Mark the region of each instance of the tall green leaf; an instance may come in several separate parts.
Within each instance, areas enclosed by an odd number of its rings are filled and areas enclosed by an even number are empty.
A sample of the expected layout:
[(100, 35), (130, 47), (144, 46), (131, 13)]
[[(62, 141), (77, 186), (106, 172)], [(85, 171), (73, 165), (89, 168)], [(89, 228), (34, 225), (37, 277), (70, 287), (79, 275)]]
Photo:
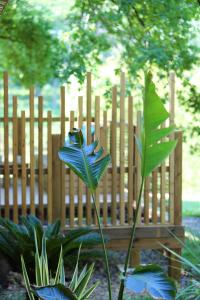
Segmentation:
[(110, 162), (110, 155), (105, 155), (107, 156), (102, 157), (103, 153), (103, 148), (101, 148), (95, 152), (98, 145), (98, 140), (94, 141), (91, 145), (87, 145), (85, 141), (81, 130), (75, 129), (69, 133), (69, 141), (65, 146), (61, 148), (58, 154), (60, 159), (81, 178), (86, 185), (92, 193), (96, 188), (106, 168)]
[(176, 146), (176, 141), (172, 140), (164, 142), (160, 140), (173, 132), (174, 128), (175, 127), (171, 126), (166, 128), (160, 128), (163, 122), (169, 118), (169, 115), (156, 91), (155, 86), (152, 80), (152, 76), (150, 72), (145, 75), (145, 85), (143, 109), (143, 117), (141, 123), (141, 133), (139, 137), (137, 137), (137, 143), (138, 147), (141, 157), (142, 166), (141, 171), (142, 176), (145, 177), (149, 175), (171, 152)]
[(155, 299), (159, 299), (170, 300), (175, 299), (176, 292), (176, 288), (175, 284), (171, 279), (167, 277), (159, 266), (153, 265), (149, 265), (147, 266), (140, 266), (134, 269), (134, 270), (131, 274), (127, 276), (125, 283), (126, 288), (137, 294), (141, 294), (145, 292), (146, 292)]

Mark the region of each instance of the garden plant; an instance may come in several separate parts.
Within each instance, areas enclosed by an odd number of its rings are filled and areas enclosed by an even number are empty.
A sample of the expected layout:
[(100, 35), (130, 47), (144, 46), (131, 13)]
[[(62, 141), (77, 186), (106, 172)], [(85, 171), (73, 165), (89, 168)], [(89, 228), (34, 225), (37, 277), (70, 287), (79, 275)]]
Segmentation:
[(80, 260), (91, 258), (102, 258), (102, 252), (95, 249), (100, 243), (100, 237), (98, 233), (93, 232), (91, 228), (87, 227), (74, 229), (66, 234), (61, 232), (61, 223), (59, 219), (54, 223), (44, 227), (37, 217), (30, 215), (26, 217), (22, 215), (20, 224), (16, 224), (8, 219), (0, 218), (0, 250), (4, 257), (10, 264), (15, 271), (21, 272), (21, 262), (20, 257), (22, 254), (26, 265), (28, 273), (32, 280), (35, 276), (34, 256), (35, 254), (35, 241), (34, 232), (36, 232), (38, 248), (40, 253), (42, 246), (42, 240), (44, 236), (46, 240), (46, 246), (49, 266), (52, 272), (54, 273), (56, 269), (60, 250), (62, 245), (62, 249), (64, 264), (69, 266), (74, 267), (76, 263), (78, 251), (81, 243), (82, 245), (82, 250), (79, 259)]
[[(145, 289), (153, 298), (170, 299), (175, 299), (176, 290), (174, 282), (167, 277), (158, 266), (151, 265), (147, 266), (140, 266), (128, 274), (127, 272), (129, 264), (131, 252), (133, 245), (138, 214), (142, 196), (145, 178), (172, 152), (176, 145), (176, 140), (162, 141), (163, 138), (174, 132), (174, 126), (161, 128), (162, 123), (169, 119), (169, 114), (166, 110), (160, 98), (156, 92), (155, 86), (152, 80), (152, 76), (149, 71), (145, 76), (145, 83), (143, 99), (143, 114), (141, 122), (140, 135), (136, 137), (137, 146), (141, 159), (141, 184), (139, 196), (137, 200), (137, 204), (134, 222), (132, 227), (130, 240), (125, 261), (124, 269), (121, 278), (118, 300), (123, 300), (124, 288), (126, 287), (134, 292), (142, 293)], [(112, 299), (111, 279), (107, 254), (103, 232), (99, 215), (95, 200), (95, 191), (102, 176), (110, 162), (110, 154), (103, 156), (103, 147), (96, 151), (98, 144), (97, 140), (88, 146), (81, 130), (75, 129), (69, 133), (69, 140), (59, 152), (59, 156), (62, 161), (81, 178), (91, 192), (99, 229), (104, 255), (107, 276), (109, 296), (109, 300)]]

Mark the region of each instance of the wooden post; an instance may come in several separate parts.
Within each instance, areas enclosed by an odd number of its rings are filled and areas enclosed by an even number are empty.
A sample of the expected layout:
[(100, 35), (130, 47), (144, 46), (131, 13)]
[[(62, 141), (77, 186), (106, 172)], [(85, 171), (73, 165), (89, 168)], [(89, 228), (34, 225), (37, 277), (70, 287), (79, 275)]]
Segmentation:
[(48, 192), (47, 190), (48, 196), (48, 223), (52, 223), (52, 215), (53, 211), (52, 206), (52, 183), (53, 185), (52, 178), (52, 118), (51, 111), (48, 111), (48, 148), (48, 164), (47, 168), (48, 168), (47, 180), (48, 182), (47, 186)]
[(120, 225), (124, 225), (125, 221), (125, 212), (124, 185), (125, 165), (124, 167), (125, 161), (125, 73), (123, 72), (121, 72), (120, 81)]
[[(169, 212), (169, 219), (171, 224), (175, 223), (174, 222), (174, 162), (175, 164), (174, 157), (174, 153), (173, 151), (170, 155), (169, 160), (169, 204), (170, 207)], [(174, 73), (170, 73), (169, 82), (169, 94), (170, 114), (170, 125), (174, 125), (175, 109), (175, 75)], [(174, 138), (174, 133), (172, 133), (169, 138), (173, 140)]]
[[(66, 205), (65, 200), (66, 184), (65, 186), (66, 181), (65, 170), (65, 166), (63, 163), (61, 166), (61, 224), (62, 228), (64, 228), (66, 221)], [(60, 105), (61, 109), (60, 114), (61, 120), (60, 124), (61, 128), (61, 143), (62, 147), (65, 141), (65, 131), (66, 133), (65, 126), (65, 88), (63, 85), (60, 90), (60, 101), (61, 101)]]
[[(87, 144), (90, 144), (92, 140), (91, 137), (91, 119), (92, 121), (91, 112), (91, 72), (87, 73), (87, 92), (86, 105), (86, 109), (87, 113), (86, 118), (87, 124), (86, 122), (87, 130)], [(92, 221), (91, 206), (91, 194), (88, 188), (86, 188), (86, 221), (87, 225), (91, 225)]]
[[(176, 256), (169, 252), (167, 256), (168, 256), (169, 260), (169, 265), (168, 272), (169, 276), (176, 280), (180, 282), (181, 276), (181, 263)], [(181, 248), (177, 248), (179, 249), (171, 249), (179, 255), (181, 256)]]
[(38, 186), (39, 204), (39, 215), (41, 220), (44, 221), (44, 215), (43, 196), (43, 97), (41, 96), (40, 95), (38, 99), (39, 103), (39, 107), (38, 126)]
[(130, 264), (131, 267), (135, 267), (139, 265), (140, 265), (140, 250), (137, 249), (137, 250), (133, 248), (132, 251), (131, 255)]
[(117, 175), (116, 164), (116, 134), (117, 110), (117, 88), (115, 85), (112, 89), (112, 114), (111, 133), (111, 150), (112, 170), (112, 195), (111, 214), (111, 221), (112, 225), (116, 225), (117, 206), (116, 199), (116, 193), (117, 195), (116, 186)]
[[(83, 195), (83, 183), (81, 179), (79, 177), (78, 180), (78, 225), (81, 226), (82, 226), (83, 218), (83, 205), (82, 201)], [(78, 113), (79, 111), (78, 120), (78, 128), (80, 129), (82, 128), (83, 120), (83, 98), (84, 97), (80, 96), (78, 98)]]
[(34, 145), (34, 136), (35, 138), (34, 129), (34, 87), (30, 88), (29, 98), (30, 114), (30, 202), (31, 214), (35, 214), (35, 164)]
[(9, 218), (9, 130), (8, 111), (8, 73), (6, 72), (5, 71), (3, 75), (4, 77), (4, 177), (5, 201), (5, 217), (8, 218)]
[(177, 145), (174, 154), (174, 162), (175, 160), (174, 169), (174, 224), (177, 225), (181, 225), (182, 221), (182, 133), (183, 132), (179, 131), (175, 133), (175, 139), (177, 139)]
[(59, 160), (58, 153), (60, 147), (61, 141), (61, 136), (57, 134), (53, 134), (52, 137), (52, 172), (53, 176), (52, 185), (52, 199), (53, 221), (61, 217), (61, 161)]
[(18, 148), (18, 134), (17, 136), (18, 130), (18, 124), (17, 119), (18, 121), (17, 114), (17, 97), (15, 96), (13, 96), (13, 221), (16, 223), (18, 223), (18, 164), (17, 160)]

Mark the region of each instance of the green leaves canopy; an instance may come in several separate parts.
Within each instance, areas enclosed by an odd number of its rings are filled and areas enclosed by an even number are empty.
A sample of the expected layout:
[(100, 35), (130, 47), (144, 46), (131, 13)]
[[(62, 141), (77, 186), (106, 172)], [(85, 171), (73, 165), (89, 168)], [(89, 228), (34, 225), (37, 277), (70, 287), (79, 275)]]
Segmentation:
[(176, 292), (176, 287), (174, 282), (166, 276), (160, 267), (155, 265), (149, 265), (147, 266), (140, 266), (134, 269), (135, 270), (131, 273), (133, 274), (128, 275), (125, 282), (126, 288), (127, 288), (137, 294), (140, 294), (146, 292), (154, 298), (152, 299), (161, 299), (170, 300), (175, 298)]
[(71, 169), (75, 172), (75, 174), (79, 176), (90, 190), (92, 193), (96, 188), (106, 168), (110, 162), (110, 155), (105, 155), (107, 156), (102, 157), (103, 153), (103, 149), (102, 146), (98, 151), (94, 152), (98, 145), (98, 140), (94, 141), (91, 145), (87, 145), (85, 141), (81, 130), (76, 129), (69, 133), (69, 142), (65, 146), (61, 148), (58, 154), (60, 159)]
[(155, 88), (155, 86), (153, 82), (151, 73), (147, 73), (145, 77), (145, 86), (143, 106), (143, 117), (141, 123), (141, 133), (139, 137), (137, 137), (137, 143), (138, 147), (141, 157), (142, 164), (141, 173), (143, 177), (148, 176), (170, 153), (174, 149), (176, 145), (176, 141), (172, 140), (164, 142), (160, 142), (160, 140), (168, 135), (173, 132), (174, 128), (173, 126), (165, 128), (159, 128), (164, 121), (169, 118), (169, 114), (166, 110), (161, 100), (157, 94)]

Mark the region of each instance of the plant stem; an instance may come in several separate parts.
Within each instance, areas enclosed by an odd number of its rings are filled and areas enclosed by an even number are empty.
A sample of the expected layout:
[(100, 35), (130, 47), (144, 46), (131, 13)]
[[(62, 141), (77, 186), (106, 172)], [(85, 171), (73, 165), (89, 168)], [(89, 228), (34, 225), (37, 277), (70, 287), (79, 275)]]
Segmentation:
[(142, 181), (141, 183), (140, 190), (137, 203), (136, 209), (135, 218), (131, 231), (131, 236), (129, 242), (129, 244), (126, 257), (123, 274), (123, 278), (121, 280), (119, 292), (118, 296), (118, 300), (123, 300), (124, 286), (124, 280), (126, 276), (128, 267), (129, 265), (130, 258), (131, 252), (131, 248), (132, 250), (135, 234), (135, 232), (137, 221), (140, 205), (142, 194), (144, 183), (144, 177), (142, 177)]
[(106, 269), (107, 277), (108, 286), (109, 296), (109, 300), (112, 300), (112, 296), (111, 283), (111, 279), (109, 267), (107, 253), (105, 245), (105, 242), (103, 233), (100, 221), (100, 219), (96, 204), (94, 195), (92, 192), (92, 197), (95, 209), (95, 211), (98, 223), (98, 226), (101, 238), (103, 250), (104, 252), (104, 256)]

